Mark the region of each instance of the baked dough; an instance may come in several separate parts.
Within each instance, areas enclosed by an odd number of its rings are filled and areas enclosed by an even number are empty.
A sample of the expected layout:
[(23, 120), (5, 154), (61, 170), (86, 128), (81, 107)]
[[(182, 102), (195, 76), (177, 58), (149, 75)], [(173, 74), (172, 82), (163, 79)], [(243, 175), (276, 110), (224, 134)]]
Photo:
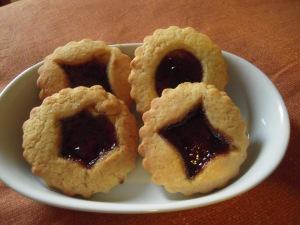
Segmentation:
[[(204, 83), (185, 83), (178, 85), (176, 89), (165, 89), (161, 97), (156, 98), (152, 101), (150, 110), (143, 114), (144, 125), (140, 130), (141, 143), (139, 147), (139, 152), (143, 159), (143, 167), (151, 174), (153, 182), (159, 185), (163, 185), (168, 192), (180, 192), (186, 195), (190, 195), (196, 193), (206, 193), (218, 188), (225, 186), (229, 181), (239, 173), (239, 168), (244, 161), (247, 155), (246, 151), (248, 144), (248, 138), (246, 132), (246, 127), (241, 117), (239, 110), (225, 92), (220, 91), (212, 85)], [(187, 176), (186, 169), (182, 157), (174, 146), (166, 139), (158, 133), (161, 129), (177, 123), (185, 118), (188, 113), (200, 104), (203, 106), (207, 119), (213, 128), (219, 131), (230, 139), (229, 151), (225, 154), (219, 154), (206, 163), (202, 170), (197, 173), (196, 176), (191, 178)]]
[[(129, 81), (131, 85), (131, 97), (135, 100), (137, 111), (144, 114), (150, 107), (151, 100), (159, 96), (156, 90), (155, 83), (157, 69), (161, 62), (167, 54), (175, 50), (183, 50), (192, 54), (201, 63), (202, 69), (202, 81), (215, 85), (218, 89), (223, 90), (228, 80), (227, 71), (227, 67), (222, 55), (220, 48), (213, 43), (207, 36), (190, 27), (182, 29), (176, 26), (172, 26), (166, 29), (159, 29), (154, 32), (153, 35), (145, 37), (143, 44), (135, 50), (135, 57), (130, 64), (132, 69), (129, 77)], [(201, 82), (201, 74), (199, 74), (199, 78)], [(193, 81), (187, 80), (185, 82), (191, 82)]]
[[(123, 182), (127, 174), (134, 168), (137, 151), (137, 144), (138, 136), (136, 122), (124, 103), (111, 94), (107, 92), (100, 86), (94, 86), (90, 88), (85, 87), (69, 88), (61, 90), (60, 92), (46, 98), (40, 106), (33, 108), (30, 114), (30, 118), (23, 124), (23, 155), (32, 168), (32, 172), (45, 180), (48, 185), (58, 189), (68, 195), (79, 195), (88, 197), (97, 192), (107, 192), (113, 187)], [(69, 159), (63, 158), (60, 153), (61, 149), (62, 136), (61, 125), (60, 121), (78, 114), (84, 110), (94, 115), (104, 115), (110, 120), (114, 127), (117, 135), (118, 145), (106, 154), (97, 160), (95, 164), (89, 169), (77, 162)]]
[[(43, 64), (38, 70), (39, 76), (37, 83), (38, 87), (41, 89), (39, 96), (41, 100), (59, 91), (64, 88), (71, 87), (70, 79), (68, 74), (63, 68), (64, 65), (73, 66), (83, 65), (90, 62), (96, 61), (106, 66), (107, 79), (112, 93), (122, 100), (129, 106), (131, 102), (130, 93), (130, 86), (128, 82), (128, 78), (130, 71), (130, 64), (131, 60), (130, 57), (124, 54), (118, 48), (107, 46), (103, 41), (94, 41), (86, 39), (77, 42), (70, 42), (64, 46), (58, 48), (50, 55), (46, 57)], [(95, 85), (103, 85), (100, 83), (96, 83)]]

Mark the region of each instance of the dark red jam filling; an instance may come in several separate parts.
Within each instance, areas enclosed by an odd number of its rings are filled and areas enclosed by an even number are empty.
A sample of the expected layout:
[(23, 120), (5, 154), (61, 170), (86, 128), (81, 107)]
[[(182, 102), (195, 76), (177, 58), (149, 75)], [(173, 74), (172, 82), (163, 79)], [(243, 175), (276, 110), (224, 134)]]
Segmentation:
[(202, 106), (191, 112), (181, 121), (177, 123), (161, 129), (158, 133), (163, 137), (170, 143), (174, 146), (181, 155), (183, 159), (186, 170), (187, 177), (191, 179), (197, 175), (209, 161), (219, 154), (224, 154), (229, 151), (230, 143), (223, 135), (211, 126), (205, 114), (203, 107)]
[(61, 157), (76, 161), (80, 163), (88, 169), (92, 167), (97, 161), (100, 158), (110, 151), (114, 149), (118, 144), (117, 137), (114, 125), (110, 121), (106, 116), (102, 115), (94, 116), (84, 110), (78, 114), (72, 117), (66, 118), (61, 121), (62, 140), (61, 149)]
[(202, 72), (203, 74), (202, 66), (198, 59), (192, 54), (187, 51), (182, 49), (178, 49), (170, 52), (162, 59), (156, 71), (156, 80), (155, 78), (156, 86), (156, 91), (160, 97), (162, 92), (165, 88), (176, 88), (180, 83), (187, 82), (202, 82)]
[(70, 85), (73, 89), (74, 87), (83, 86), (90, 87), (94, 85), (101, 85), (106, 91), (110, 92), (111, 88), (109, 83), (107, 74), (106, 69), (107, 69), (107, 65), (99, 62), (95, 59), (93, 60), (83, 64), (75, 65), (68, 65), (66, 64), (60, 65), (68, 76), (70, 83)]

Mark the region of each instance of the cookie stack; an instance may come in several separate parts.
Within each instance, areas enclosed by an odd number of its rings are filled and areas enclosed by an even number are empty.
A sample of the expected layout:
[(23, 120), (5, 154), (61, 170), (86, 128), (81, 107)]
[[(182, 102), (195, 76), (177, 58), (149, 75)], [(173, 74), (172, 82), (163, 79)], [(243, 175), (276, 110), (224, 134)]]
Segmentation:
[(181, 29), (173, 26), (167, 29), (156, 30), (153, 35), (145, 38), (142, 46), (136, 49), (129, 81), (131, 85), (131, 95), (136, 102), (138, 111), (143, 114), (144, 125), (140, 130), (141, 143), (139, 147), (139, 152), (143, 157), (143, 166), (152, 176), (153, 182), (159, 185), (163, 185), (168, 192), (180, 192), (186, 195), (197, 193), (205, 193), (224, 186), (234, 177), (238, 174), (240, 166), (245, 161), (248, 142), (245, 124), (242, 119), (239, 110), (223, 90), (228, 80), (226, 64), (220, 49), (205, 35), (198, 32), (192, 28)]
[(126, 176), (134, 167), (137, 152), (138, 134), (135, 119), (128, 109), (132, 102), (131, 97), (135, 101), (137, 110), (142, 116), (144, 124), (139, 132), (141, 143), (138, 148), (138, 152), (143, 158), (143, 166), (151, 174), (153, 182), (164, 186), (168, 192), (180, 192), (186, 195), (197, 193), (206, 193), (226, 185), (228, 181), (237, 175), (241, 165), (245, 159), (248, 142), (245, 124), (242, 119), (239, 110), (223, 90), (228, 80), (226, 65), (220, 50), (208, 37), (191, 28), (172, 27), (156, 30), (153, 35), (145, 38), (143, 44), (136, 49), (133, 61), (117, 48), (108, 46), (100, 41), (83, 40), (79, 42), (71, 42), (64, 46), (56, 49), (53, 54), (47, 56), (39, 71), (38, 85), (42, 104), (31, 111), (30, 117), (23, 125), (24, 134), (23, 139), (24, 157), (31, 164), (33, 173), (43, 178), (50, 187), (56, 188), (69, 195), (79, 195), (88, 197), (97, 192), (107, 192), (114, 186), (123, 182)]
[(84, 197), (88, 197), (97, 192), (108, 192), (113, 187), (123, 182), (129, 172), (134, 168), (137, 153), (138, 133), (136, 122), (128, 107), (132, 102), (130, 96), (130, 87), (127, 80), (130, 72), (130, 63), (131, 59), (117, 48), (108, 46), (103, 42), (99, 41), (83, 40), (79, 42), (71, 42), (64, 46), (58, 48), (50, 55), (46, 57), (43, 64), (38, 70), (39, 76), (36, 84), (40, 89), (39, 97), (43, 101), (40, 106), (31, 110), (30, 117), (23, 125), (24, 134), (23, 139), (24, 157), (32, 167), (32, 172), (44, 179), (48, 186), (55, 188), (68, 195), (80, 195)]

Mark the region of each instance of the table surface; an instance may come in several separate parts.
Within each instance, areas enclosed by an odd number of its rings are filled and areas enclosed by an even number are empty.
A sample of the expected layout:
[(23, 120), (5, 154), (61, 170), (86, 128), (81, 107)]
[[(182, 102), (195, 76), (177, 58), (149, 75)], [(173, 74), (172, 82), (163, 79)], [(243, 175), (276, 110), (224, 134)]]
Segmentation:
[(191, 26), (208, 35), (223, 49), (243, 57), (257, 66), (266, 73), (280, 91), (288, 108), (291, 124), (291, 138), (287, 153), (283, 161), (273, 174), (260, 185), (248, 192), (242, 195), (218, 204), (186, 211), (158, 214), (136, 215), (117, 215), (96, 213), (78, 212), (53, 207), (41, 204), (26, 198), (10, 189), (0, 182), (0, 224), (127, 224), (161, 224), (300, 224), (300, 153), (299, 149), (300, 143), (300, 60), (300, 1), (257, 1), (198, 1), (187, 0), (169, 1), (165, 0), (155, 1), (145, 1), (92, 0), (88, 1), (72, 0), (22, 0), (0, 8), (0, 91), (4, 88), (15, 76), (26, 68), (38, 62), (53, 51), (57, 47), (73, 40), (79, 40), (84, 38), (99, 39), (112, 43), (141, 42), (144, 36), (150, 34), (156, 29), (176, 25), (183, 27)]

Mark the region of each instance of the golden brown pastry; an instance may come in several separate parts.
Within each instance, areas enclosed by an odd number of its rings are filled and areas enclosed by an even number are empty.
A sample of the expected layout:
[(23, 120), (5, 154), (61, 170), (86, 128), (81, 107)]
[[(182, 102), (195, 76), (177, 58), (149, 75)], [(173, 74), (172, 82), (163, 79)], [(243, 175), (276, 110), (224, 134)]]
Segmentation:
[(186, 195), (190, 195), (196, 193), (206, 193), (218, 188), (225, 186), (229, 181), (239, 173), (239, 168), (244, 161), (247, 155), (246, 151), (248, 144), (248, 138), (246, 132), (246, 127), (241, 117), (239, 110), (225, 92), (220, 91), (212, 85), (208, 85), (205, 83), (182, 83), (174, 89), (165, 89), (161, 97), (156, 98), (152, 101), (150, 110), (143, 114), (144, 125), (140, 130), (141, 143), (139, 147), (139, 153), (144, 157), (143, 162), (144, 168), (151, 174), (153, 182), (159, 185), (163, 185), (168, 192), (180, 192)]
[(70, 42), (64, 46), (58, 48), (50, 55), (46, 57), (43, 64), (38, 70), (39, 76), (37, 83), (38, 86), (41, 90), (39, 95), (41, 99), (56, 93), (64, 88), (83, 86), (90, 87), (94, 85), (101, 85), (107, 91), (112, 93), (125, 102), (129, 106), (131, 102), (130, 93), (130, 86), (128, 82), (128, 78), (130, 71), (130, 63), (131, 59), (117, 48), (108, 46), (103, 41), (94, 41), (86, 39), (77, 42)]
[(145, 38), (142, 46), (137, 48), (135, 52), (135, 57), (131, 64), (132, 69), (129, 78), (131, 85), (131, 96), (135, 101), (137, 105), (137, 111), (144, 114), (150, 107), (151, 100), (161, 95), (164, 88), (174, 88), (179, 84), (185, 82), (199, 82), (203, 81), (214, 85), (222, 91), (228, 80), (227, 72), (227, 68), (220, 49), (205, 35), (198, 32), (190, 27), (182, 29), (176, 26), (172, 26), (166, 29), (159, 29), (155, 31), (153, 35)]
[(134, 168), (137, 151), (137, 128), (135, 120), (124, 103), (111, 94), (107, 92), (100, 86), (92, 86), (91, 88), (83, 87), (72, 88), (63, 89), (58, 93), (46, 98), (40, 106), (33, 108), (30, 114), (30, 118), (23, 124), (23, 155), (32, 168), (32, 172), (44, 179), (49, 186), (56, 188), (69, 195), (79, 195), (88, 197), (97, 192), (107, 192), (113, 187), (123, 182), (127, 174)]

